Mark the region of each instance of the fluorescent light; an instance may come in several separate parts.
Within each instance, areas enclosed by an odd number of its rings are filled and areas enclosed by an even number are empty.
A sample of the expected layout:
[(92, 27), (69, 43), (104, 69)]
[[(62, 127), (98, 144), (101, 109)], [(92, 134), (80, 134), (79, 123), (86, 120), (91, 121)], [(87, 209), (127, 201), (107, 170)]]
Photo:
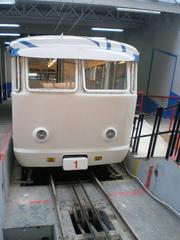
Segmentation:
[(4, 42), (4, 44), (9, 45), (11, 43), (9, 42)]
[(126, 62), (124, 61), (121, 61), (117, 62), (117, 64), (124, 64)]
[(102, 31), (115, 32), (123, 32), (124, 30), (123, 29), (111, 28), (104, 28), (96, 27), (92, 27), (91, 30), (96, 31)]
[(18, 24), (9, 24), (7, 23), (3, 24), (5, 23), (0, 23), (0, 27), (20, 27), (20, 25)]
[(123, 11), (128, 12), (135, 12), (140, 13), (155, 14), (161, 14), (161, 12), (159, 11), (144, 9), (130, 8), (119, 7), (116, 9), (119, 11), (125, 12)]
[(28, 73), (28, 76), (33, 77), (35, 77), (39, 75), (36, 73)]
[(0, 33), (0, 36), (20, 36), (20, 34), (18, 33)]
[(1, 2), (0, 0), (0, 4), (14, 4), (15, 2), (15, 0), (2, 0)]
[(50, 59), (48, 62), (48, 68), (49, 68), (58, 60), (54, 59)]
[(106, 37), (91, 37), (91, 39), (98, 40), (106, 40)]

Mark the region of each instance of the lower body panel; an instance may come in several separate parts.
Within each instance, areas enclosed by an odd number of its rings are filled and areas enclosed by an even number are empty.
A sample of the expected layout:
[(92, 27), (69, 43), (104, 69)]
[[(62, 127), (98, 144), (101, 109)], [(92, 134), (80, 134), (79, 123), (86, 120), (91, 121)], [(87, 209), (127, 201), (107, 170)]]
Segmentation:
[(25, 167), (59, 167), (63, 165), (63, 157), (74, 156), (87, 156), (88, 160), (88, 166), (98, 165), (109, 164), (115, 163), (123, 161), (125, 157), (127, 154), (129, 147), (128, 145), (124, 146), (110, 148), (107, 148), (85, 149), (77, 151), (71, 150), (72, 151), (65, 150), (63, 151), (62, 149), (58, 150), (45, 150), (41, 151), (37, 150), (18, 149), (14, 148), (14, 152), (17, 160), (20, 164), (21, 165)]

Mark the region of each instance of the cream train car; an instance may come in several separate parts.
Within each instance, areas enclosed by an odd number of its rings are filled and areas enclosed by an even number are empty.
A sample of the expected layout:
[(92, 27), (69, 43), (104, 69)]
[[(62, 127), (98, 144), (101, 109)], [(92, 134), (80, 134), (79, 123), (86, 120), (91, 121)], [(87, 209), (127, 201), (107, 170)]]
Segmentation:
[(134, 47), (123, 43), (104, 39), (72, 36), (33, 36), (19, 39), (10, 43), (12, 59), (12, 76), (13, 88), (12, 95), (13, 117), (13, 134), (14, 152), (17, 160), (22, 166), (29, 167), (58, 167), (62, 166), (64, 170), (86, 169), (91, 165), (95, 165), (108, 164), (122, 161), (125, 157), (128, 151), (131, 132), (136, 103), (137, 62), (139, 57), (138, 52)]

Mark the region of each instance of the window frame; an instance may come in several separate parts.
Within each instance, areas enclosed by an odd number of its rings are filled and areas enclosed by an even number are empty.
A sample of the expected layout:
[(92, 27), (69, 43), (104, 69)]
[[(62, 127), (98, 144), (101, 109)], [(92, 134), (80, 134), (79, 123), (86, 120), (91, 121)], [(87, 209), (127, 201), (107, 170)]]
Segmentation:
[[(85, 70), (85, 61), (86, 61), (89, 59), (85, 60), (85, 58), (82, 62), (82, 67), (83, 73), (82, 71), (83, 84), (83, 88), (85, 92), (90, 93), (95, 93), (99, 94), (108, 93), (115, 93), (113, 94), (118, 93), (116, 94), (126, 93), (130, 92), (130, 80), (131, 62), (129, 61), (125, 62), (127, 63), (127, 88), (125, 89), (87, 89), (86, 87)], [(111, 61), (106, 61), (109, 62)], [(113, 61), (116, 62), (118, 61)], [(90, 58), (89, 60), (91, 60)]]
[[(25, 57), (25, 75), (26, 89), (30, 92), (41, 92), (58, 93), (62, 93), (66, 92), (64, 93), (70, 92), (68, 93), (76, 92), (78, 88), (78, 61), (75, 59), (74, 58), (75, 62), (75, 88), (73, 89), (59, 89), (53, 88), (55, 89), (51, 88), (30, 88), (29, 83), (29, 77), (28, 79), (29, 69), (28, 58), (31, 58), (29, 57)], [(63, 58), (61, 59), (66, 59), (67, 58)], [(42, 59), (44, 59), (43, 57)], [(45, 59), (47, 59), (46, 57)], [(60, 59), (62, 58), (58, 58)]]
[(137, 62), (132, 62), (131, 69), (132, 69), (131, 71), (132, 75), (131, 73), (130, 86), (130, 90), (132, 94), (135, 94), (137, 91), (137, 73), (138, 67)]
[(20, 81), (21, 77), (20, 70), (20, 63), (19, 56), (15, 56), (17, 57), (12, 58), (12, 63), (11, 61), (13, 71), (12, 71), (11, 75), (12, 73), (12, 78), (13, 82), (12, 89), (14, 92), (19, 92), (21, 89), (21, 85)]

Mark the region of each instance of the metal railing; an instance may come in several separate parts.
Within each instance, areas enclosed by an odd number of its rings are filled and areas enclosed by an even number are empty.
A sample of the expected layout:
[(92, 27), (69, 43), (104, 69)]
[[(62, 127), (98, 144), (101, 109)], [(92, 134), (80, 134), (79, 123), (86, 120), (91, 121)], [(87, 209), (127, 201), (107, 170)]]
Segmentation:
[[(174, 104), (178, 102), (179, 100), (180, 102), (180, 97), (178, 96), (170, 96), (154, 95), (144, 95), (146, 94), (142, 91), (139, 91), (137, 94), (138, 98), (137, 99), (136, 110), (136, 114), (139, 114), (143, 112), (144, 105), (147, 105), (145, 104), (144, 103), (146, 99), (146, 98), (155, 99), (166, 100), (166, 99), (173, 101), (171, 100), (177, 101)], [(170, 116), (169, 131), (172, 127), (172, 124), (174, 120), (175, 113), (175, 109), (173, 107), (171, 110)]]
[[(141, 113), (137, 116), (135, 116), (134, 121), (131, 139), (130, 145), (132, 149), (132, 154), (137, 154), (138, 152), (139, 145), (141, 138), (148, 137), (150, 137), (150, 140), (146, 157), (149, 158), (154, 156), (158, 136), (164, 134), (170, 134), (168, 145), (165, 155), (165, 159), (169, 159), (172, 158), (176, 160), (177, 164), (180, 164), (180, 112), (180, 101), (176, 104), (166, 108), (160, 107), (158, 107), (156, 111), (148, 114)], [(175, 116), (172, 124), (172, 128), (170, 131), (170, 129), (166, 131), (160, 131), (160, 127), (163, 114), (166, 111), (170, 109), (174, 109), (175, 111)], [(154, 121), (152, 131), (150, 134), (142, 135), (142, 131), (144, 119), (145, 119), (150, 116), (154, 116)]]
[(144, 100), (145, 94), (145, 93), (141, 91), (142, 92), (138, 92), (137, 95), (137, 100), (136, 109), (136, 113), (142, 113), (143, 109)]

